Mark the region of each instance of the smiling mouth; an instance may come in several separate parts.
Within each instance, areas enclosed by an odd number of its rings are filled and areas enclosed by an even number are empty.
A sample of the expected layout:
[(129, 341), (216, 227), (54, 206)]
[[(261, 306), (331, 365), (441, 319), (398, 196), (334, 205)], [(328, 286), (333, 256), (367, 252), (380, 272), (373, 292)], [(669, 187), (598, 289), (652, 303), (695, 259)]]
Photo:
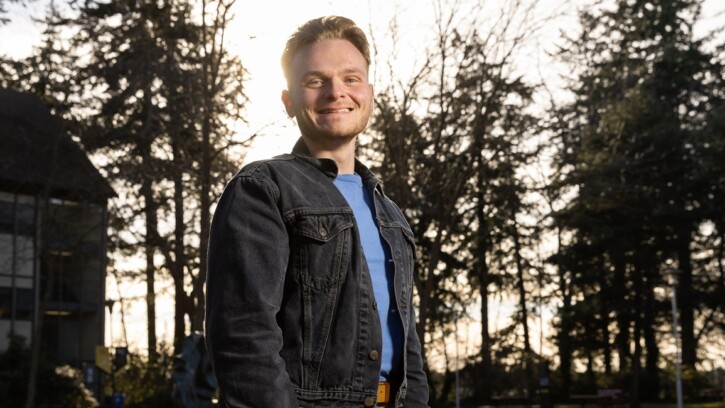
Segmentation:
[(352, 111), (352, 109), (350, 108), (343, 108), (339, 109), (324, 109), (320, 111), (320, 113), (325, 114), (344, 113), (348, 113)]

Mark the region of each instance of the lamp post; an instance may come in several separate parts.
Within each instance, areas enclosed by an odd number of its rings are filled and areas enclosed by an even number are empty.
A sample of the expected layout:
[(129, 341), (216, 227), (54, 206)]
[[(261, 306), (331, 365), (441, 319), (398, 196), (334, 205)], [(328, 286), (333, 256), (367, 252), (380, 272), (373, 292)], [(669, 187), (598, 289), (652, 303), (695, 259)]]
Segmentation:
[[(118, 406), (114, 399), (117, 395), (115, 383), (115, 373), (117, 368), (115, 361), (111, 360), (111, 370), (110, 374), (111, 378), (111, 387), (112, 391), (111, 402), (111, 406), (114, 407)], [(114, 342), (113, 331), (113, 309), (115, 301), (111, 299), (106, 299), (105, 304), (109, 311), (110, 327), (110, 345), (112, 349)]]
[[(458, 319), (455, 317), (454, 324), (455, 352), (454, 368), (455, 370), (455, 407), (460, 408), (460, 380), (459, 353), (459, 348), (458, 325)], [(449, 310), (453, 316), (457, 315), (454, 305), (448, 305)]]
[(669, 284), (672, 290), (671, 302), (672, 306), (673, 328), (673, 333), (675, 341), (676, 351), (675, 366), (676, 364), (676, 384), (677, 406), (679, 408), (683, 407), (681, 372), (681, 361), (680, 340), (678, 328), (678, 320), (676, 292), (678, 281), (679, 269), (673, 268), (668, 268), (665, 272)]
[(456, 319), (454, 323), (455, 325), (455, 352), (456, 356), (455, 363), (456, 367), (455, 376), (455, 384), (456, 388), (455, 397), (455, 407), (460, 408), (460, 381), (459, 374), (460, 370), (459, 361), (459, 349), (458, 326), (458, 319)]
[(108, 308), (109, 314), (110, 326), (109, 324), (110, 334), (110, 346), (113, 347), (114, 340), (113, 335), (113, 309), (115, 302), (115, 301), (111, 299), (107, 299), (104, 303), (107, 308)]

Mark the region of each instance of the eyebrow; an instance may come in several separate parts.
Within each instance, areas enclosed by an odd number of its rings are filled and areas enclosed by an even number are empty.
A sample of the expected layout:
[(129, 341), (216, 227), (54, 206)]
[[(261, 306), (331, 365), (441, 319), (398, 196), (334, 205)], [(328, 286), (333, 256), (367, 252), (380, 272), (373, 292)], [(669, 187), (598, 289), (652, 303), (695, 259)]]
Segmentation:
[[(301, 77), (303, 79), (313, 76), (322, 77), (327, 77), (328, 75), (321, 71), (317, 70), (312, 70), (314, 71), (309, 71), (303, 74)], [(364, 72), (358, 69), (352, 68), (348, 68), (342, 71), (343, 74), (359, 74), (364, 75)]]

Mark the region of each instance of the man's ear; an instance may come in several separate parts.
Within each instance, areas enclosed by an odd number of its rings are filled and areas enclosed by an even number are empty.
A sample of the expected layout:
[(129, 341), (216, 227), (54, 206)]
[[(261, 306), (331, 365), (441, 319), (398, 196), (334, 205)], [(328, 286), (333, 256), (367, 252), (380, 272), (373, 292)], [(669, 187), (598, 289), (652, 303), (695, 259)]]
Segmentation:
[(295, 116), (293, 111), (292, 108), (292, 104), (291, 97), (289, 91), (290, 90), (283, 90), (281, 94), (281, 100), (289, 117), (292, 118)]

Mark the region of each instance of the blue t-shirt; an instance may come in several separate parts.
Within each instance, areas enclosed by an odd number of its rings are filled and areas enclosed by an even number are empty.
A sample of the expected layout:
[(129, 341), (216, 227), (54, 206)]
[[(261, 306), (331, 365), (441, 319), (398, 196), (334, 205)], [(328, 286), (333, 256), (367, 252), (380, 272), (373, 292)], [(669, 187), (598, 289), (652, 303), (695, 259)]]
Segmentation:
[(364, 255), (371, 276), (373, 289), (382, 328), (383, 349), (381, 353), (381, 380), (389, 380), (392, 369), (400, 367), (404, 342), (402, 324), (395, 300), (394, 285), (394, 267), (389, 247), (380, 234), (374, 216), (373, 202), (368, 191), (363, 185), (361, 177), (356, 174), (338, 174), (334, 182), (352, 209), (358, 228)]

